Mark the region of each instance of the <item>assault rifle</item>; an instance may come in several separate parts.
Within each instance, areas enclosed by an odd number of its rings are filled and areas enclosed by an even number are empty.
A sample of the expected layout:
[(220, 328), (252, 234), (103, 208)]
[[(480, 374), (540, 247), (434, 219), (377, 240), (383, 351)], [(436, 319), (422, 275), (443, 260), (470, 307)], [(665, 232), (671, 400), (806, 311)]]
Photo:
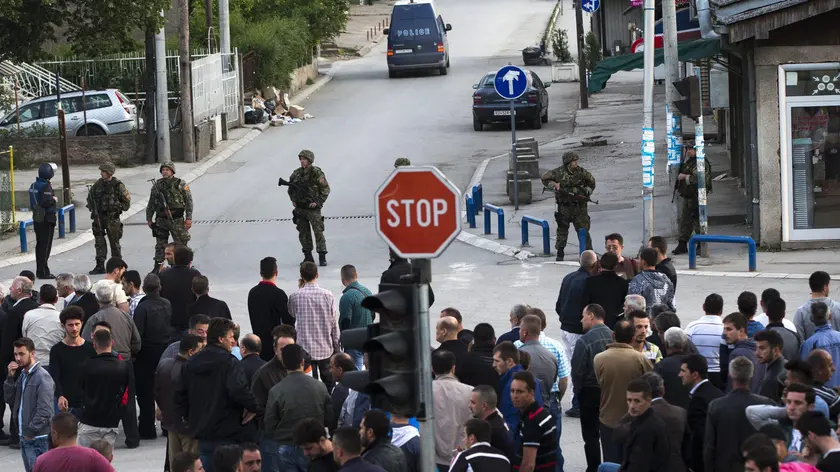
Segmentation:
[(282, 187), (283, 186), (287, 186), (294, 189), (304, 192), (308, 198), (310, 198), (313, 202), (317, 203), (315, 209), (320, 209), (321, 205), (313, 195), (310, 189), (288, 181), (281, 177), (278, 180), (278, 186)]
[(163, 204), (165, 214), (166, 214), (167, 218), (172, 219), (172, 214), (169, 207), (165, 197), (162, 192), (157, 187), (158, 180), (153, 178), (148, 180), (148, 181), (152, 183), (152, 196), (157, 195), (160, 199)]
[(565, 190), (561, 189), (559, 190), (555, 188), (551, 187), (543, 187), (543, 193), (548, 189), (550, 189), (556, 193), (560, 194), (560, 195), (569, 197), (574, 200), (579, 202), (583, 201), (584, 202), (590, 202), (596, 204), (596, 206), (600, 202), (592, 200), (589, 196), (575, 194)]

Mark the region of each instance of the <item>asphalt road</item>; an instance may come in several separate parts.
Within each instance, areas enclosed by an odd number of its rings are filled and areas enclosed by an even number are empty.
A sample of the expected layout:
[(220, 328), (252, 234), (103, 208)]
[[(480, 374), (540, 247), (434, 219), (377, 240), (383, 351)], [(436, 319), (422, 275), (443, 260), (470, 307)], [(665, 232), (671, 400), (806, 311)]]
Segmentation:
[[(296, 154), (302, 149), (312, 149), (333, 190), (324, 210), (330, 266), (321, 271), (321, 284), (340, 294), (339, 268), (344, 264), (356, 264), (364, 284), (375, 289), (381, 271), (387, 267), (388, 249), (375, 233), (372, 216), (374, 191), (391, 171), (395, 157), (409, 157), (415, 165), (435, 165), (463, 190), (481, 160), (507, 151), (511, 134), (503, 126), (476, 134), (471, 127), (471, 85), (485, 73), (507, 63), (521, 64), (520, 49), (537, 43), (554, 4), (551, 0), (519, 0), (514, 4), (501, 0), (439, 0), (438, 5), (445, 21), (450, 24), (451, 69), (448, 76), (425, 75), (389, 80), (384, 56), (385, 44), (381, 43), (366, 57), (342, 64), (332, 81), (302, 105), (317, 118), (291, 126), (270, 129), (227, 161), (214, 168), (191, 185), (196, 207), (190, 245), (196, 252), (196, 266), (210, 278), (211, 294), (228, 302), (244, 333), (249, 332), (246, 305), (247, 292), (258, 280), (258, 260), (269, 255), (277, 257), (281, 267), (279, 285), (289, 292), (295, 290), (301, 253), (295, 229), (289, 220), (292, 210), (284, 190), (277, 187), (277, 176), (287, 177), (298, 164)], [(552, 264), (523, 264), (456, 242), (433, 265), (433, 286), (438, 300), (432, 311), (452, 305), (464, 312), (466, 326), (489, 321), (500, 333), (507, 329), (508, 309), (517, 302), (543, 307), (553, 321), (553, 306), (562, 277), (570, 269)], [(699, 316), (703, 297), (716, 290), (731, 304), (742, 289), (761, 290), (773, 284), (788, 296), (792, 305), (808, 296), (805, 281), (736, 280), (683, 277), (677, 301), (685, 323)], [(571, 131), (570, 112), (577, 102), (568, 98), (578, 84), (554, 84), (551, 92), (550, 121), (540, 130), (526, 130), (519, 134), (545, 140)], [(136, 215), (126, 227), (122, 245), (125, 260), (143, 273), (151, 269), (154, 239), (143, 223), (144, 215)], [(122, 472), (157, 470), (163, 459), (165, 441), (144, 442), (138, 450), (126, 450), (119, 439), (114, 466)], [(93, 244), (53, 257), (50, 264), (54, 271), (86, 272), (92, 266)], [(566, 419), (562, 439), (569, 471), (584, 470), (578, 420)], [(0, 447), (0, 468), (7, 472), (23, 471), (19, 452)], [(0, 280), (10, 279), (23, 268), (15, 267), (0, 270)], [(549, 325), (549, 334), (559, 338), (559, 324)], [(546, 81), (550, 76), (547, 69), (534, 68)]]

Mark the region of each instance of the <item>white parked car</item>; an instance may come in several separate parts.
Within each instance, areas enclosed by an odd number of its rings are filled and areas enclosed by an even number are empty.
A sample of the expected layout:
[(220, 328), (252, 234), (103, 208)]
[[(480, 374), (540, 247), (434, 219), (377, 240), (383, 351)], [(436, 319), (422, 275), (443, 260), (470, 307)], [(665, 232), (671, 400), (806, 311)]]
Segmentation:
[[(61, 94), (61, 104), (65, 114), (66, 132), (68, 136), (94, 136), (127, 133), (135, 130), (137, 126), (136, 106), (121, 92), (116, 89), (86, 91), (84, 95), (85, 111), (82, 105), (82, 91), (76, 91)], [(51, 130), (58, 130), (58, 102), (56, 94), (33, 99), (20, 106), (19, 115), (21, 131), (39, 124)], [(17, 115), (13, 110), (0, 121), (0, 128), (13, 132), (17, 131)], [(86, 110), (87, 127), (85, 127), (85, 114)]]

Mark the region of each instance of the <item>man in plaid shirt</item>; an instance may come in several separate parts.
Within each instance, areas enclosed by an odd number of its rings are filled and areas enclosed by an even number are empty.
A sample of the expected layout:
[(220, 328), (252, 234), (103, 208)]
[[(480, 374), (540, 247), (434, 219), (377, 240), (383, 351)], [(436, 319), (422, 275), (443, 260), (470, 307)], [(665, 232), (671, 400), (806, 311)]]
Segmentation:
[(339, 332), (335, 310), (335, 296), (328, 290), (317, 286), (318, 268), (315, 263), (307, 261), (300, 265), (300, 275), (302, 286), (298, 291), (290, 295), (288, 304), (289, 312), (295, 319), (295, 327), (297, 331), (297, 343), (311, 356), (312, 376), (323, 381), (329, 392), (336, 385), (329, 370), (331, 355), (339, 351)]

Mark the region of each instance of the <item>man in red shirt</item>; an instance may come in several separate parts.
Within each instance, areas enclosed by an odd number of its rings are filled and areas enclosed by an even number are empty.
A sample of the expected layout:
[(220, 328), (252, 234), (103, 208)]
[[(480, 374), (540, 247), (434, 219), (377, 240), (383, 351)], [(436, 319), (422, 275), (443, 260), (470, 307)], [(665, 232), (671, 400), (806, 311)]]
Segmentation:
[(35, 463), (33, 472), (50, 472), (54, 471), (71, 472), (114, 472), (113, 468), (105, 458), (95, 450), (76, 445), (78, 430), (77, 419), (69, 412), (60, 412), (51, 419), (51, 437), (54, 448), (38, 457)]

